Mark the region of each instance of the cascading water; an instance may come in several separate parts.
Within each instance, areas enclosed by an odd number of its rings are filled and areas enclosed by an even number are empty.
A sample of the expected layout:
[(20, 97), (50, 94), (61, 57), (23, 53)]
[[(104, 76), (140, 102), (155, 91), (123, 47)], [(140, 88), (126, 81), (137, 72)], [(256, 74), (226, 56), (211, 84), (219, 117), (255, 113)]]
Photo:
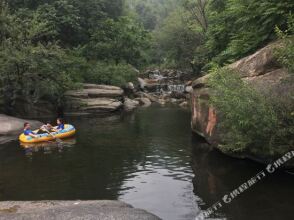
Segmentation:
[(175, 92), (180, 93), (184, 93), (185, 91), (186, 86), (184, 82), (181, 78), (181, 76), (185, 73), (179, 72), (168, 72), (164, 74), (163, 74), (158, 70), (154, 70), (156, 71), (152, 71), (148, 74), (148, 78), (157, 82), (155, 87), (156, 87), (155, 91), (157, 92), (155, 93), (170, 93)]

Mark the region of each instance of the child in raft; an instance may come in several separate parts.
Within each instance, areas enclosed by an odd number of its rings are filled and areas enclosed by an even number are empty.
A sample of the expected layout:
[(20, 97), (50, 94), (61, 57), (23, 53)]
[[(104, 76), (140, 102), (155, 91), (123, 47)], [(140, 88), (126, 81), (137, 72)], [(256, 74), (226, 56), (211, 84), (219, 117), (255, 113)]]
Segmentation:
[(53, 130), (58, 132), (59, 131), (64, 130), (65, 126), (64, 124), (64, 120), (61, 118), (57, 118), (57, 126), (53, 128)]
[(65, 128), (63, 119), (59, 118), (57, 120), (57, 125), (58, 126), (54, 127), (48, 122), (40, 127), (40, 128), (36, 133), (32, 131), (29, 123), (28, 122), (24, 123), (24, 133), (26, 136), (30, 136), (34, 138), (35, 138), (39, 137), (36, 135), (41, 134), (43, 134), (53, 132), (57, 132), (63, 130)]
[(24, 135), (34, 137), (32, 138), (37, 138), (38, 137), (37, 134), (32, 131), (31, 128), (30, 124), (27, 122), (25, 122), (24, 125)]
[(53, 132), (53, 127), (50, 123), (49, 120), (47, 123), (41, 126), (37, 133), (40, 134), (48, 133), (49, 132)]
[(57, 132), (65, 129), (63, 128), (65, 127), (64, 124), (63, 119), (59, 118), (57, 118), (57, 125), (58, 126), (54, 127), (49, 123), (51, 122), (46, 122), (48, 123), (44, 125), (39, 129), (41, 130), (38, 130), (43, 132), (44, 130), (44, 133), (53, 132)]

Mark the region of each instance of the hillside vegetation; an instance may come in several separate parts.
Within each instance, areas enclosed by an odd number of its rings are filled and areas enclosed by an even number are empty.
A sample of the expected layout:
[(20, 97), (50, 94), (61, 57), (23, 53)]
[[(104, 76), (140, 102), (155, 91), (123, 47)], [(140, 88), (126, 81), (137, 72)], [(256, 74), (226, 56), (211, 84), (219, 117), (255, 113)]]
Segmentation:
[[(196, 76), (207, 71), (216, 65), (222, 66), (246, 55), (278, 38), (275, 29), (279, 28), (282, 33), (287, 30), (287, 21), (294, 7), (294, 2), (290, 0), (188, 0), (181, 1), (173, 0), (28, 0), (0, 0), (0, 87), (2, 96), (1, 101), (8, 106), (13, 106), (16, 100), (22, 99), (28, 102), (36, 102), (41, 98), (56, 103), (62, 103), (64, 92), (69, 89), (77, 88), (79, 83), (86, 82), (121, 85), (129, 81), (134, 81), (137, 73), (134, 68), (140, 69), (155, 66), (188, 70), (194, 72)], [(281, 62), (285, 65), (290, 65), (282, 54)]]

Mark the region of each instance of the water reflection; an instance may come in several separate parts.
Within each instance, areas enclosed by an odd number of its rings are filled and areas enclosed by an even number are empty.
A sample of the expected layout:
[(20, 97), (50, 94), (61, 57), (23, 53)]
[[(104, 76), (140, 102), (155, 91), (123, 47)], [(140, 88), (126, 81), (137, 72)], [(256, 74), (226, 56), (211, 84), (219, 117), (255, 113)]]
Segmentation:
[(72, 148), (76, 143), (76, 139), (74, 138), (67, 138), (69, 139), (64, 139), (60, 141), (50, 141), (38, 143), (20, 143), (20, 146), (24, 149), (26, 157), (32, 157), (34, 153), (39, 153), (41, 152), (45, 154), (50, 154), (57, 151), (57, 152), (61, 153), (66, 149)]
[[(165, 220), (189, 220), (194, 219), (196, 213), (207, 208), (219, 200), (223, 196), (260, 171), (264, 167), (248, 161), (229, 158), (194, 139), (191, 140), (190, 113), (182, 109), (167, 107), (160, 108), (153, 107), (145, 109), (141, 109), (133, 114), (119, 115), (101, 118), (88, 116), (67, 118), (78, 130), (75, 139), (63, 140), (62, 146), (55, 142), (51, 142), (34, 145), (27, 145), (20, 148), (17, 141), (10, 142), (0, 146), (0, 200), (103, 200), (107, 199), (114, 200), (119, 199), (131, 204), (135, 207), (144, 209), (157, 215)], [(211, 219), (219, 219), (224, 216), (228, 219), (293, 219), (292, 205), (294, 201), (294, 179), (282, 173), (276, 173), (245, 193), (228, 206), (216, 213)]]
[[(265, 166), (246, 160), (242, 160), (230, 158), (211, 148), (205, 143), (200, 144), (198, 140), (198, 144), (195, 144), (193, 152), (194, 155), (192, 165), (195, 175), (193, 181), (195, 194), (202, 198), (203, 203), (199, 203), (202, 210), (205, 210), (215, 203), (221, 200), (223, 196), (235, 189), (265, 168)], [(222, 208), (219, 212), (211, 217), (225, 216), (228, 219), (238, 220), (257, 219), (274, 219), (281, 220), (293, 219), (294, 215), (292, 208), (294, 201), (294, 192), (293, 188), (294, 182), (294, 178), (281, 171), (272, 175), (268, 175), (267, 177), (239, 196), (231, 203)]]

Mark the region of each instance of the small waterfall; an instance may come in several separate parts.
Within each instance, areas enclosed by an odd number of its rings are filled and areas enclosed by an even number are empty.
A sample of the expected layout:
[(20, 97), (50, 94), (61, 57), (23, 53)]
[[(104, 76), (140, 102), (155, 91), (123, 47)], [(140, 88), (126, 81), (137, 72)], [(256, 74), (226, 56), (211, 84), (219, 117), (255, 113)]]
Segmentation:
[(183, 85), (168, 85), (168, 91), (173, 92), (178, 92), (182, 93), (185, 92), (185, 85), (181, 84)]

